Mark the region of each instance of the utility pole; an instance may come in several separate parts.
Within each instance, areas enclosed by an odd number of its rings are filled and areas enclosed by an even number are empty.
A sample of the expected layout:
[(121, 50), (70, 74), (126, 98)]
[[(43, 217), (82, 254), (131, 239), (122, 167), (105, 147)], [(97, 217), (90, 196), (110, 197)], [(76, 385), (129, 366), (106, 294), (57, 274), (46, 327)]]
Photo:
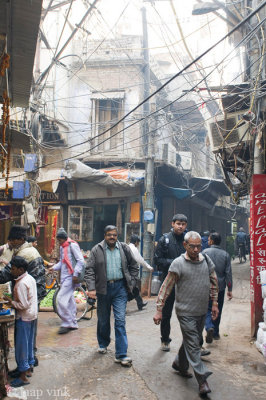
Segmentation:
[[(251, 110), (249, 111), (254, 111), (258, 118), (261, 113), (265, 112), (265, 98), (261, 98), (257, 99), (257, 92), (259, 94), (263, 75), (265, 77), (265, 64), (263, 61), (263, 50), (265, 47), (265, 37), (264, 26), (262, 25), (257, 34), (250, 39), (248, 51), (249, 58), (250, 62), (249, 69), (250, 76), (249, 77), (251, 85), (254, 91), (251, 91)], [(261, 146), (256, 139), (254, 147), (254, 168), (253, 170), (254, 174), (263, 174), (265, 169), (264, 160), (264, 154)], [(262, 10), (256, 14), (250, 21), (251, 27), (255, 27), (263, 18), (265, 14)], [(255, 9), (259, 6), (260, 0), (253, 0), (252, 4), (252, 8)], [(264, 132), (265, 135), (265, 128), (261, 128)], [(263, 99), (264, 101), (264, 108), (263, 105)], [(259, 133), (257, 131), (257, 136)]]
[[(143, 142), (144, 154), (146, 159), (145, 176), (145, 191), (143, 205), (144, 210), (143, 217), (143, 258), (150, 264), (152, 263), (153, 249), (153, 241), (152, 234), (150, 231), (151, 224), (154, 224), (154, 135), (150, 135), (151, 127), (148, 118), (144, 119), (143, 129), (144, 133), (143, 138)], [(143, 36), (143, 44), (144, 66), (143, 70), (144, 80), (144, 88), (143, 95), (146, 99), (150, 94), (150, 67), (149, 58), (148, 37), (146, 13), (146, 7), (141, 8), (142, 14)], [(143, 113), (146, 118), (150, 113), (150, 102), (146, 101), (143, 106)]]

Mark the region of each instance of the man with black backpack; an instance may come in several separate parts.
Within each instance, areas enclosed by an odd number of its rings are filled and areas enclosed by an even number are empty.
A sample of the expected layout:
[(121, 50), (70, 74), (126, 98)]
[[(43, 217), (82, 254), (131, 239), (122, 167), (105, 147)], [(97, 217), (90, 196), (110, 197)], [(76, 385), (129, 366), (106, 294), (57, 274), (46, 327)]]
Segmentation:
[[(162, 271), (162, 280), (163, 282), (168, 273), (169, 268), (174, 259), (186, 252), (183, 244), (187, 226), (187, 217), (183, 214), (175, 214), (172, 219), (172, 227), (171, 231), (160, 238), (155, 252), (154, 261), (159, 271)], [(175, 300), (175, 289), (173, 288), (164, 305), (162, 312), (162, 318), (160, 327), (161, 329), (161, 351), (170, 351), (170, 341), (171, 343), (170, 332), (171, 328), (170, 323), (173, 308)]]
[(76, 316), (76, 305), (74, 297), (74, 292), (76, 285), (79, 285), (83, 273), (84, 276), (85, 268), (84, 259), (79, 246), (76, 242), (69, 238), (66, 231), (62, 228), (59, 228), (56, 236), (60, 246), (60, 261), (48, 270), (51, 271), (60, 271), (60, 290), (57, 297), (57, 303), (58, 313), (62, 321), (61, 326), (58, 332), (60, 334), (65, 334), (78, 328)]

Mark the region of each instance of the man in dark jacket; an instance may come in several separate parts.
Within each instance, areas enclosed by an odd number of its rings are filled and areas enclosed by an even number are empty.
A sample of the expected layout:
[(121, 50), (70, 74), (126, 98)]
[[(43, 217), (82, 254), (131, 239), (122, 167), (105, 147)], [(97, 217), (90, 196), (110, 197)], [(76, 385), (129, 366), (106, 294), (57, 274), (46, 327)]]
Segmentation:
[(238, 233), (237, 231), (236, 240), (236, 245), (238, 253), (240, 250), (240, 253), (244, 260), (245, 263), (246, 261), (246, 255), (247, 239), (247, 235), (245, 232), (243, 227), (240, 227)]
[(209, 237), (209, 243), (210, 247), (204, 250), (202, 254), (207, 254), (213, 262), (215, 266), (215, 270), (218, 280), (219, 291), (218, 296), (218, 304), (219, 314), (217, 319), (215, 320), (212, 319), (212, 303), (210, 299), (207, 315), (205, 323), (205, 328), (207, 333), (206, 338), (206, 343), (212, 343), (212, 339), (218, 340), (220, 339), (219, 328), (222, 312), (224, 302), (225, 290), (227, 285), (227, 296), (230, 301), (232, 298), (232, 287), (233, 285), (232, 278), (231, 259), (228, 253), (220, 247), (221, 239), (221, 235), (217, 232), (212, 232)]
[(104, 231), (104, 240), (93, 247), (86, 264), (85, 275), (84, 279), (88, 289), (88, 296), (91, 298), (97, 298), (97, 315), (98, 319), (97, 328), (97, 338), (99, 346), (98, 351), (101, 354), (105, 354), (110, 343), (110, 320), (111, 306), (113, 309), (115, 324), (115, 362), (130, 366), (133, 360), (127, 356), (128, 343), (125, 325), (125, 316), (128, 297), (128, 293), (132, 293), (137, 282), (139, 269), (138, 265), (132, 254), (128, 245), (117, 240), (117, 227), (111, 225), (107, 225)]
[[(26, 241), (26, 236), (27, 228), (23, 226), (13, 225), (10, 230), (8, 238), (9, 241), (13, 250), (13, 256), (19, 256), (24, 258), (28, 263), (28, 273), (35, 279), (37, 287), (37, 291), (38, 303), (46, 296), (45, 281), (45, 269), (43, 260), (36, 248)], [(0, 271), (0, 284), (12, 281), (11, 282), (13, 288), (15, 283), (14, 278), (10, 272), (11, 268), (11, 264), (7, 264), (5, 268)], [(35, 354), (37, 350), (36, 347), (37, 321), (36, 321), (34, 347)], [(35, 366), (39, 365), (38, 364), (38, 360), (35, 355)]]
[[(171, 232), (163, 235), (159, 240), (155, 252), (154, 261), (160, 271), (162, 271), (162, 281), (164, 280), (168, 273), (169, 268), (173, 260), (185, 252), (183, 244), (185, 232), (187, 227), (187, 217), (182, 214), (173, 215)], [(164, 305), (162, 312), (162, 319), (160, 327), (161, 331), (161, 351), (170, 351), (170, 341), (171, 343), (170, 332), (171, 328), (170, 323), (173, 308), (175, 300), (175, 289), (173, 288)]]

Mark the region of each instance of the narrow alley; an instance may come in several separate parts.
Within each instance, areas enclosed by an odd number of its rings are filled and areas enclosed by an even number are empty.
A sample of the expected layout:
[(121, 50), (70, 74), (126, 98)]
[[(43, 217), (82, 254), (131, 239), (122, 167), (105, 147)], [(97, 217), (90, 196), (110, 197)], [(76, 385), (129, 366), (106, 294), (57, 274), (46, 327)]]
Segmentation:
[[(266, 400), (266, 40), (266, 0), (0, 0), (0, 400), (197, 400), (201, 394), (212, 400)], [(208, 343), (203, 346), (211, 353), (203, 358), (199, 351), (198, 340), (209, 300)], [(99, 326), (97, 330), (97, 311), (89, 318), (80, 318), (90, 303), (89, 299), (98, 299)], [(172, 315), (170, 350), (169, 345), (169, 321), (174, 302), (174, 282), (177, 288), (176, 299), (178, 317), (181, 322), (183, 337), (176, 315)], [(113, 325), (110, 345), (110, 306), (115, 308), (116, 340)], [(171, 367), (184, 337), (185, 354), (173, 365), (180, 374)], [(233, 260), (233, 291), (229, 259), (236, 255), (244, 260), (249, 253), (248, 261)], [(218, 318), (213, 329), (211, 318), (215, 319), (223, 306), (221, 325)], [(198, 378), (188, 376), (188, 362)], [(157, 302), (155, 295), (167, 275)], [(214, 260), (217, 280), (207, 254)], [(212, 374), (201, 364), (201, 356)]]

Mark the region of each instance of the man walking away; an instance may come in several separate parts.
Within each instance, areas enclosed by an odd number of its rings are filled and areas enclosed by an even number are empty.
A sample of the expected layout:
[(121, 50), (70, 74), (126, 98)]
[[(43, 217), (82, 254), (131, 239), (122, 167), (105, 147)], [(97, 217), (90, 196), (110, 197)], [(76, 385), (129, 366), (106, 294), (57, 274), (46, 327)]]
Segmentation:
[[(147, 271), (152, 272), (153, 268), (147, 263), (141, 255), (138, 249), (139, 244), (140, 242), (140, 238), (137, 234), (133, 234), (130, 239), (130, 241), (129, 246), (132, 253), (139, 266), (141, 266)], [(146, 303), (148, 302), (144, 303), (142, 298), (140, 294), (135, 298), (138, 308), (140, 311), (148, 304)]]
[(78, 277), (81, 273), (84, 267), (84, 259), (79, 247), (78, 243), (69, 238), (66, 231), (62, 228), (59, 228), (56, 236), (60, 246), (60, 261), (48, 270), (51, 272), (54, 271), (60, 271), (60, 289), (57, 298), (57, 302), (58, 313), (62, 321), (58, 334), (65, 334), (73, 330), (78, 329), (78, 326), (76, 316), (76, 305), (74, 297), (74, 291), (76, 286), (79, 285), (79, 281)]
[(154, 317), (155, 324), (159, 324), (162, 319), (162, 309), (167, 298), (175, 285), (175, 307), (183, 338), (183, 342), (175, 359), (172, 366), (182, 377), (189, 378), (193, 376), (188, 372), (189, 363), (194, 371), (195, 376), (198, 382), (200, 395), (205, 395), (211, 392), (207, 382), (207, 377), (213, 373), (209, 371), (201, 360), (201, 347), (200, 342), (202, 335), (208, 305), (209, 297), (213, 300), (212, 307), (212, 311), (213, 319), (217, 318), (218, 314), (217, 300), (218, 294), (218, 284), (216, 275), (214, 269), (214, 265), (207, 255), (206, 260), (200, 252), (201, 246), (201, 236), (196, 232), (191, 231), (186, 234), (184, 240), (184, 245), (186, 252), (172, 262), (168, 274), (161, 287), (157, 300), (157, 311)]
[(247, 240), (247, 236), (243, 228), (244, 227), (240, 227), (238, 232), (237, 233), (236, 237), (236, 241), (238, 252), (240, 251), (240, 254), (243, 258), (245, 263), (246, 261), (246, 250)]
[(212, 320), (212, 302), (210, 299), (209, 303), (208, 310), (205, 323), (205, 328), (207, 333), (206, 338), (206, 343), (212, 343), (212, 339), (219, 340), (220, 338), (219, 329), (224, 301), (225, 291), (227, 285), (227, 296), (230, 301), (232, 298), (232, 286), (233, 288), (232, 275), (231, 262), (230, 255), (220, 247), (221, 239), (219, 232), (215, 232), (210, 234), (209, 238), (209, 242), (210, 248), (204, 250), (202, 255), (207, 254), (213, 262), (215, 266), (215, 270), (218, 280), (219, 291), (218, 296), (218, 304), (219, 314), (216, 320)]
[(118, 235), (117, 226), (109, 225), (104, 228), (104, 240), (95, 246), (94, 246), (86, 263), (85, 275), (84, 279), (88, 288), (88, 296), (91, 298), (97, 298), (97, 315), (98, 319), (97, 326), (97, 339), (99, 345), (98, 352), (102, 354), (106, 353), (111, 340), (110, 335), (111, 331), (110, 322), (111, 307), (113, 307), (114, 318), (115, 322), (115, 362), (120, 363), (126, 366), (131, 366), (133, 360), (127, 354), (128, 344), (125, 323), (125, 318), (128, 296), (128, 292), (132, 293), (137, 281), (139, 269), (137, 262), (133, 257), (130, 249), (128, 245), (117, 240)]
[[(162, 271), (162, 281), (164, 280), (168, 273), (169, 268), (173, 260), (185, 252), (183, 244), (185, 232), (187, 227), (187, 217), (182, 214), (175, 214), (172, 219), (172, 227), (171, 231), (160, 238), (155, 252), (154, 261), (160, 271)], [(175, 298), (175, 290), (173, 288), (163, 307), (160, 331), (161, 329), (161, 351), (170, 351), (170, 341), (171, 343), (170, 332), (171, 328), (170, 324)]]

